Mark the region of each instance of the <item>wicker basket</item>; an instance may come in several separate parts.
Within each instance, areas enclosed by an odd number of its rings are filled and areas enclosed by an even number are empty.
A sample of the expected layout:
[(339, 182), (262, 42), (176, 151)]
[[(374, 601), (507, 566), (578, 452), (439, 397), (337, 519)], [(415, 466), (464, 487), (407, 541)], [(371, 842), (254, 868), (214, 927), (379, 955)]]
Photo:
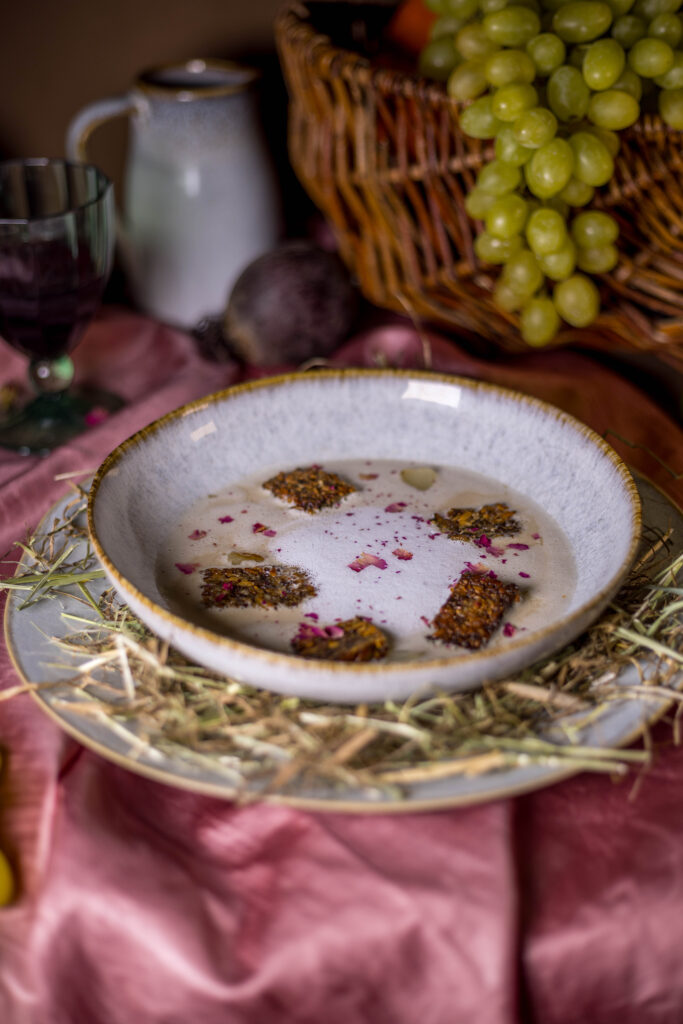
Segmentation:
[[(402, 71), (385, 68), (377, 61), (338, 46), (312, 26), (306, 6), (291, 2), (276, 18), (276, 40), (290, 99), (288, 132), (290, 157), (297, 177), (335, 231), (342, 257), (358, 278), (363, 293), (374, 304), (433, 322), (513, 352), (528, 350), (519, 335), (517, 319), (498, 310), (490, 297), (496, 274), (476, 259), (473, 249), (474, 226), (462, 204), (490, 150), (488, 145), (463, 135), (458, 124), (459, 105), (449, 98), (443, 86)], [(654, 351), (679, 364), (683, 362), (683, 244), (682, 133), (666, 128), (657, 116), (647, 114), (624, 134), (614, 179), (597, 195), (596, 204), (609, 208), (620, 224), (620, 261), (615, 271), (601, 277), (603, 312), (589, 330), (562, 329), (554, 344), (583, 343), (613, 351)]]

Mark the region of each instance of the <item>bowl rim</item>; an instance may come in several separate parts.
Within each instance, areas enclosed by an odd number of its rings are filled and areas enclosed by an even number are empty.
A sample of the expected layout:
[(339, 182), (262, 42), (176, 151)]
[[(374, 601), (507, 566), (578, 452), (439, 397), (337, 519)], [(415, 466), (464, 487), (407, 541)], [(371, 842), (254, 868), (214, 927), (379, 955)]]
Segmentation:
[(560, 629), (564, 630), (577, 620), (590, 619), (591, 612), (608, 601), (632, 564), (642, 533), (641, 501), (631, 473), (616, 451), (594, 430), (572, 415), (541, 399), (499, 385), (447, 373), (423, 370), (359, 368), (326, 368), (304, 373), (295, 371), (242, 382), (185, 404), (165, 414), (139, 430), (121, 443), (105, 458), (96, 472), (88, 495), (87, 522), (90, 541), (101, 564), (117, 587), (170, 626), (224, 651), (272, 665), (288, 666), (307, 676), (320, 672), (369, 676), (404, 673), (489, 661), (501, 652), (492, 652), (486, 648), (454, 656), (402, 662), (353, 663), (303, 658), (299, 655), (270, 650), (225, 636), (191, 622), (158, 604), (137, 588), (119, 571), (105, 552), (95, 526), (95, 509), (101, 485), (109, 472), (131, 451), (175, 421), (248, 392), (281, 387), (293, 382), (374, 378), (434, 381), (499, 396), (505, 400), (528, 405), (568, 426), (600, 450), (618, 473), (631, 509), (631, 535), (627, 551), (619, 566), (601, 588), (571, 613), (550, 625), (509, 640), (504, 647), (506, 653), (537, 643)]

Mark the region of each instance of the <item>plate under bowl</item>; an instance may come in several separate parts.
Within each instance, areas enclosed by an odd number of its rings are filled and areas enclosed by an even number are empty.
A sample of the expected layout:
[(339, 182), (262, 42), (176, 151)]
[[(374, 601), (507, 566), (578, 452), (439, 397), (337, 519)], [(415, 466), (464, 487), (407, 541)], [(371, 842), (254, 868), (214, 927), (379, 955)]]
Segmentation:
[[(546, 403), (497, 387), (450, 376), (409, 371), (346, 370), (287, 375), (239, 385), (176, 410), (134, 435), (110, 454), (98, 471), (90, 495), (88, 517), (91, 540), (106, 573), (123, 600), (153, 631), (193, 659), (239, 681), (306, 698), (351, 702), (402, 699), (419, 689), (463, 690), (515, 672), (573, 639), (602, 611), (628, 570), (642, 530), (638, 492), (628, 470), (604, 440), (580, 422)], [(547, 593), (563, 590), (561, 607), (544, 617), (542, 606), (528, 624), (497, 634), (483, 649), (473, 651), (431, 643), (413, 657), (404, 649), (402, 659), (362, 664), (307, 660), (227, 628), (208, 628), (200, 616), (179, 611), (163, 584), (176, 565), (169, 538), (207, 496), (238, 491), (243, 480), (264, 480), (278, 471), (314, 464), (330, 466), (356, 459), (369, 463), (439, 467), (484, 477), (492, 484), (491, 500), (522, 494), (563, 536), (572, 564), (570, 589), (551, 558), (540, 564), (545, 580), (522, 572), (517, 550), (485, 564), (502, 578), (523, 582), (531, 596), (541, 581)], [(413, 559), (389, 564), (387, 570), (351, 571), (348, 563), (374, 542), (355, 533), (361, 520), (344, 520), (339, 509), (323, 513), (339, 524), (334, 544), (327, 544), (319, 517), (277, 508), (300, 534), (299, 563), (315, 578), (325, 609), (340, 608), (358, 591), (367, 605), (370, 580), (378, 597), (385, 589), (392, 601), (422, 595), (412, 611), (417, 624), (428, 621), (449, 594), (441, 581), (430, 596), (423, 555), (432, 557), (433, 575), (457, 576), (466, 559), (483, 567), (481, 547), (463, 554), (463, 545), (439, 534), (437, 560), (427, 547), (437, 534), (410, 537)], [(375, 518), (379, 523), (382, 501), (401, 496), (406, 532), (410, 527), (411, 500), (429, 504), (429, 493), (409, 489), (380, 499)], [(388, 610), (380, 620), (389, 634), (401, 632)], [(220, 542), (209, 540), (219, 557), (229, 535), (224, 526)], [(400, 570), (402, 591), (399, 595), (386, 589)], [(270, 558), (277, 563), (281, 533), (271, 541)], [(314, 604), (301, 606), (301, 616), (310, 615)], [(404, 625), (411, 614), (401, 605)]]

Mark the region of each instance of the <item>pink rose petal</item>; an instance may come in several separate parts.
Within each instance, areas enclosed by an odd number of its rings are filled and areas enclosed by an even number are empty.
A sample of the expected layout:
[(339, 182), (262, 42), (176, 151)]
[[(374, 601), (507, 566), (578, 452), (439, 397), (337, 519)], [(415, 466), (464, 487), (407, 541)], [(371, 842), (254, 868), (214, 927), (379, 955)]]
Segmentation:
[(175, 567), (181, 572), (186, 575), (192, 574), (198, 567), (200, 563), (175, 563)]
[(354, 571), (359, 572), (371, 565), (381, 569), (387, 569), (387, 562), (383, 559), (375, 555), (363, 552), (351, 563), (347, 566)]
[(517, 631), (518, 627), (517, 627), (511, 623), (506, 622), (503, 627), (503, 635), (507, 637), (514, 636)]
[(188, 534), (188, 539), (195, 540), (201, 539), (207, 535), (207, 531), (203, 530), (195, 529), (189, 536)]
[(85, 414), (84, 419), (86, 426), (93, 427), (98, 425), (108, 419), (110, 414), (109, 411), (102, 407), (96, 406), (91, 409)]
[(411, 560), (413, 557), (413, 553), (403, 548), (400, 547), (393, 550), (392, 554), (396, 557), (401, 560)]
[(221, 523), (229, 523), (234, 521), (233, 517), (229, 515), (219, 517), (218, 521)]
[(401, 511), (406, 507), (406, 503), (400, 501), (391, 504), (385, 507), (384, 511), (388, 513), (397, 513)]

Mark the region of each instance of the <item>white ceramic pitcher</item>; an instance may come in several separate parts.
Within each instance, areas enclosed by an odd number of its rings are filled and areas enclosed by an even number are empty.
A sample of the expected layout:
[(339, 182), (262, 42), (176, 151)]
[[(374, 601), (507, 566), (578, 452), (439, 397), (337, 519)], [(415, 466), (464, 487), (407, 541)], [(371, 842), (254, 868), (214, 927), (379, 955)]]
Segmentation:
[(222, 312), (234, 282), (247, 263), (276, 244), (280, 233), (280, 197), (258, 118), (255, 90), (259, 72), (227, 61), (193, 60), (183, 64), (156, 69), (142, 74), (127, 94), (93, 103), (76, 114), (68, 129), (66, 147), (69, 159), (85, 160), (87, 139), (94, 128), (115, 116), (131, 115), (131, 128), (125, 176), (125, 194), (120, 226), (121, 257), (134, 297), (142, 309), (163, 321), (190, 329), (204, 317)]

